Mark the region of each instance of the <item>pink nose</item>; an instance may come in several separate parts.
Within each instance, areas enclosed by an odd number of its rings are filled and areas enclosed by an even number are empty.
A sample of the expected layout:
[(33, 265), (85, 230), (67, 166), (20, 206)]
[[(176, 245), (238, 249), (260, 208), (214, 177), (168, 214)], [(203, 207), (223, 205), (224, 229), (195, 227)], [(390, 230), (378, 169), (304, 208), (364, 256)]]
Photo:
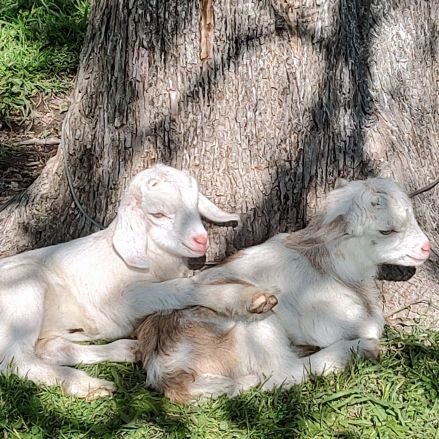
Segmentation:
[(428, 241), (426, 241), (421, 248), (422, 252), (426, 253), (430, 253), (431, 247), (430, 242)]
[(207, 247), (208, 241), (208, 237), (205, 235), (197, 235), (193, 237), (193, 241), (198, 245), (202, 247)]

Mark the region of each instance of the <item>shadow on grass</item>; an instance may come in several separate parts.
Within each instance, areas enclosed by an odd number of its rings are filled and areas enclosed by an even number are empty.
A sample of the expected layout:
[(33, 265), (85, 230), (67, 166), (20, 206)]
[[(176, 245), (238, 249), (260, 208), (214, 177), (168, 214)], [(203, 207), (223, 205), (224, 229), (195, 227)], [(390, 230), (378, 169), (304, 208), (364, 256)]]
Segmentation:
[(258, 390), (252, 390), (232, 399), (224, 397), (197, 405), (189, 406), (176, 405), (145, 387), (143, 374), (139, 367), (124, 365), (105, 365), (98, 367), (94, 366), (86, 369), (100, 371), (99, 376), (116, 380), (119, 391), (111, 400), (104, 399), (88, 403), (84, 401), (64, 396), (56, 389), (41, 389), (33, 383), (14, 377), (0, 377), (0, 430), (38, 437), (50, 438), (80, 435), (80, 437), (118, 437), (131, 434), (162, 435), (167, 438), (195, 437), (197, 431), (202, 433), (202, 437), (214, 437), (222, 432), (240, 437), (265, 438), (284, 438), (300, 432), (303, 428), (303, 420), (306, 413), (306, 404), (302, 400), (299, 387), (286, 391), (280, 390), (264, 393)]
[(146, 432), (159, 431), (166, 437), (191, 437), (192, 428), (197, 429), (198, 420), (207, 416), (214, 426), (213, 430), (237, 430), (242, 433), (262, 438), (269, 434), (272, 438), (283, 438), (285, 434), (299, 431), (303, 408), (301, 404), (299, 390), (284, 391), (278, 390), (267, 394), (257, 391), (251, 391), (232, 399), (223, 398), (198, 405), (186, 407), (172, 404), (159, 395), (148, 390), (144, 384), (144, 378), (139, 368), (125, 365), (100, 366), (100, 376), (114, 379), (118, 385), (119, 391), (111, 400), (100, 400), (89, 403), (84, 401), (64, 396), (56, 389), (40, 389), (37, 385), (13, 376), (0, 378), (0, 428), (7, 432), (17, 432), (21, 434), (32, 434), (32, 437), (60, 437), (64, 435), (85, 435), (85, 437), (113, 437), (120, 434), (141, 430)]
[(28, 43), (38, 43), (42, 45), (44, 49), (56, 48), (67, 46), (78, 54), (80, 50), (87, 23), (88, 12), (90, 6), (90, 2), (86, 0), (47, 0), (43, 2), (36, 0), (3, 0), (0, 9), (0, 19), (20, 32), (20, 37), (25, 38)]
[(253, 391), (247, 392), (232, 399), (224, 399), (223, 403), (224, 409), (231, 424), (248, 433), (253, 437), (285, 438), (294, 433), (299, 433), (303, 427), (304, 417), (306, 411), (300, 390), (300, 386), (289, 390), (277, 390), (267, 393), (257, 392)]
[(386, 340), (388, 340), (387, 347), (389, 353), (394, 354), (401, 364), (406, 367), (400, 369), (406, 379), (415, 382), (419, 382), (419, 385), (424, 387), (424, 390), (435, 395), (436, 399), (439, 395), (438, 365), (439, 363), (439, 332), (432, 330), (424, 332), (420, 329), (415, 328), (413, 334), (407, 335), (402, 335), (393, 328), (387, 328), (385, 334)]
[[(288, 437), (311, 438), (316, 431), (322, 436), (343, 439), (359, 439), (363, 426), (355, 423), (359, 416), (365, 423), (369, 432), (375, 431), (370, 406), (382, 398), (384, 406), (399, 405), (389, 396), (376, 396), (384, 384), (404, 395), (407, 404), (421, 404), (419, 410), (430, 405), (437, 397), (439, 390), (437, 379), (437, 365), (439, 361), (439, 333), (432, 331), (425, 332), (419, 331), (411, 335), (403, 334), (392, 328), (387, 328), (384, 341), (385, 349), (381, 358), (376, 362), (358, 360), (349, 370), (336, 376), (314, 377), (303, 385), (287, 390), (278, 389), (271, 392), (263, 392), (257, 389), (251, 390), (231, 399), (225, 397), (186, 407), (174, 404), (146, 388), (144, 376), (141, 367), (123, 364), (108, 364), (84, 367), (90, 374), (117, 382), (118, 393), (111, 399), (102, 399), (90, 403), (65, 396), (57, 389), (41, 389), (32, 383), (13, 377), (0, 377), (0, 431), (38, 438), (77, 437), (153, 437), (180, 438), (197, 437), (206, 438), (221, 437), (282, 439)], [(353, 393), (370, 397), (372, 403), (362, 401), (357, 404), (357, 412), (349, 412), (355, 401), (351, 399)], [(334, 408), (327, 397), (335, 392), (342, 394), (337, 400), (339, 409)], [(395, 414), (390, 412), (385, 416), (399, 423)], [(371, 373), (375, 378), (367, 380)]]
[(119, 432), (126, 431), (139, 428), (143, 424), (148, 424), (153, 428), (162, 430), (167, 438), (172, 432), (186, 433), (186, 425), (175, 417), (170, 417), (166, 412), (167, 401), (158, 395), (148, 391), (144, 385), (140, 370), (127, 365), (112, 365), (106, 366), (106, 372), (113, 376), (119, 382), (123, 382), (123, 386), (112, 399), (103, 399), (88, 403), (82, 400), (64, 396), (59, 389), (41, 389), (30, 381), (22, 380), (14, 376), (6, 377), (0, 377), (0, 430), (27, 434), (31, 433), (33, 437), (44, 437), (51, 438), (60, 437), (66, 434), (77, 434), (95, 437), (107, 437)]
[(28, 115), (31, 110), (31, 99), (38, 91), (49, 92), (64, 90), (71, 84), (71, 79), (64, 78), (76, 71), (82, 43), (86, 28), (89, 6), (89, 0), (45, 0), (1, 0), (0, 5), (0, 79), (0, 129), (3, 121), (10, 126), (15, 119)]

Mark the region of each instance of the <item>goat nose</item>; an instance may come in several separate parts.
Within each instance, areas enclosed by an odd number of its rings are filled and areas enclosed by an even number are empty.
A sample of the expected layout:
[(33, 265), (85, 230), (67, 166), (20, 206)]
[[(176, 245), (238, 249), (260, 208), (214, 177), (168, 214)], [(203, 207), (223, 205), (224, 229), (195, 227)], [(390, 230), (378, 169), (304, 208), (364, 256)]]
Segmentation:
[(421, 248), (421, 250), (425, 253), (429, 253), (431, 249), (431, 246), (429, 241), (426, 241)]
[(199, 245), (204, 247), (207, 246), (208, 242), (208, 238), (207, 235), (197, 235), (193, 237), (193, 241)]

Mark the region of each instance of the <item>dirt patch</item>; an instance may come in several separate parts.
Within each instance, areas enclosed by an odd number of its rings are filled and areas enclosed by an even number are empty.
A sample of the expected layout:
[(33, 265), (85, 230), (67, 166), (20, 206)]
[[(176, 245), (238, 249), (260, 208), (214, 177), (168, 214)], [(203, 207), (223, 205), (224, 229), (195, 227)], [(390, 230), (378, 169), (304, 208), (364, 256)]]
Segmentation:
[(7, 201), (27, 188), (39, 175), (48, 160), (56, 154), (59, 143), (62, 122), (69, 105), (69, 95), (63, 95), (51, 96), (39, 95), (33, 99), (32, 111), (30, 117), (23, 119), (17, 118), (12, 121), (11, 126), (0, 129), (0, 209)]

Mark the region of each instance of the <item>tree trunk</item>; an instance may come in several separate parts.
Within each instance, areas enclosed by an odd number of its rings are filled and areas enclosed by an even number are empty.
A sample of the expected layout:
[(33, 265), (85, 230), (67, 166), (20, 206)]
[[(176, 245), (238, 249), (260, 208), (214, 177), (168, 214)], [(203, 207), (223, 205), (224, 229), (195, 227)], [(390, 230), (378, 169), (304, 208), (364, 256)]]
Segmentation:
[[(243, 212), (244, 221), (239, 229), (212, 227), (210, 259), (219, 259), (239, 248), (255, 244), (278, 232), (303, 227), (339, 175), (349, 179), (378, 174), (392, 176), (406, 189), (414, 189), (436, 178), (439, 167), (437, 101), (438, 58), (437, 43), (438, 3), (421, 0), (327, 0), (252, 0), (246, 1), (212, 0), (140, 0), (135, 2), (94, 0), (70, 111), (64, 122), (62, 138), (75, 193), (86, 212), (102, 224), (108, 224), (114, 216), (118, 199), (129, 178), (136, 172), (158, 161), (189, 170), (199, 180), (203, 193), (224, 208)], [(75, 207), (65, 178), (62, 148), (34, 184), (0, 213), (1, 251), (3, 255), (75, 238), (96, 229)], [(389, 310), (422, 296), (438, 297), (437, 276), (438, 253), (409, 284), (385, 285)], [(437, 253), (438, 189), (419, 196), (414, 202), (418, 216)]]

